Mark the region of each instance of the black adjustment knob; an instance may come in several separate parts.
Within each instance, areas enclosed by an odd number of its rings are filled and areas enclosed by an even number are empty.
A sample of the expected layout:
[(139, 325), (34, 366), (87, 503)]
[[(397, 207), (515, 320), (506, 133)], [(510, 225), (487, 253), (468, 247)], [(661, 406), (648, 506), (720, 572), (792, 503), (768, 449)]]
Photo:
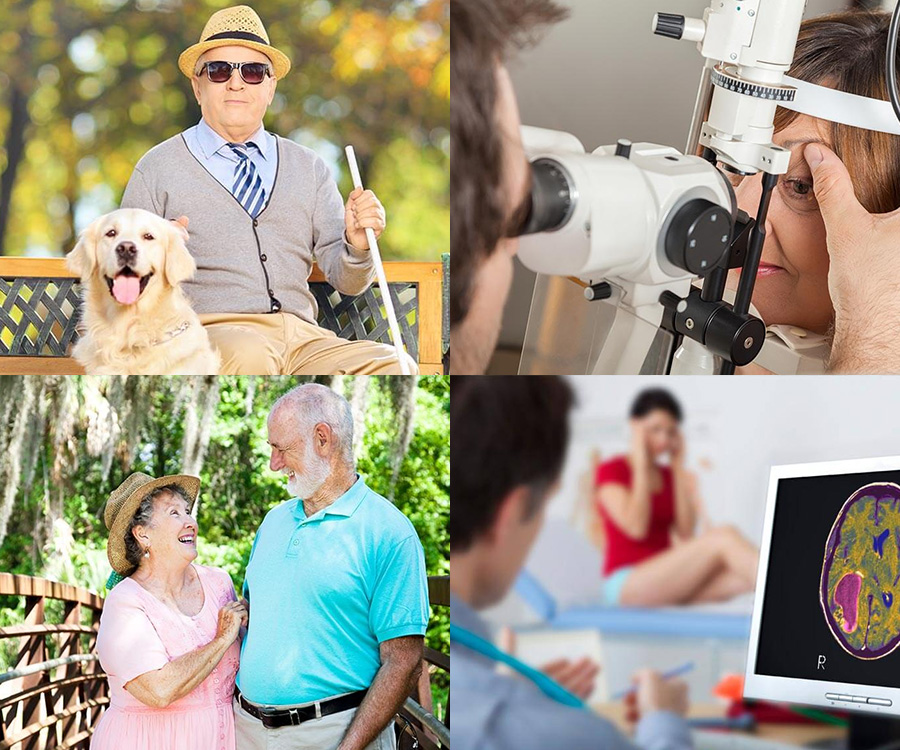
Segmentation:
[(763, 346), (766, 335), (765, 324), (759, 319), (749, 315), (739, 315), (726, 308), (720, 308), (709, 320), (706, 331), (706, 344), (710, 350), (737, 366), (744, 366), (752, 362)]
[(731, 214), (724, 208), (708, 200), (698, 198), (690, 201), (679, 208), (669, 225), (665, 240), (665, 250), (667, 258), (676, 266), (698, 276), (704, 276), (720, 264), (727, 256), (731, 234)]
[(587, 300), (592, 301), (597, 301), (607, 299), (612, 296), (612, 289), (609, 283), (605, 282), (601, 282), (584, 288), (584, 295)]
[(657, 13), (655, 17), (655, 22), (653, 32), (658, 35), (681, 40), (685, 26), (685, 16), (681, 15), (665, 13)]
[(615, 155), (620, 157), (629, 158), (632, 146), (633, 145), (631, 141), (627, 139), (619, 139), (616, 146)]

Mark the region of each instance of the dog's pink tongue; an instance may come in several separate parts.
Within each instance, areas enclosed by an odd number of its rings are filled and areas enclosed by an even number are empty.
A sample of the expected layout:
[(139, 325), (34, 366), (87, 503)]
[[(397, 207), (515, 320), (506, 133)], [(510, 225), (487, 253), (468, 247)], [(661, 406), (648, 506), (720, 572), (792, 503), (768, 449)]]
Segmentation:
[(119, 303), (126, 305), (132, 304), (138, 299), (140, 292), (140, 281), (139, 277), (133, 276), (119, 275), (114, 279), (112, 291), (115, 298)]

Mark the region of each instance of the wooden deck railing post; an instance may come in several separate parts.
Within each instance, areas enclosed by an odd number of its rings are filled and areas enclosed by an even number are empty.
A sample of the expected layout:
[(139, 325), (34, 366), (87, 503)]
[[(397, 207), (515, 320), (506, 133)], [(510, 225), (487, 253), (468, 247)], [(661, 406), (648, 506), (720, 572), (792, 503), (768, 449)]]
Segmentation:
[[(55, 713), (70, 709), (79, 704), (80, 683), (73, 683), (60, 688), (56, 703), (53, 708)], [(83, 712), (79, 711), (68, 716), (61, 722), (57, 723), (59, 737), (63, 739), (79, 732), (84, 727), (83, 723), (84, 717)], [(79, 646), (79, 635), (76, 631), (60, 637), (60, 657), (68, 657), (80, 653)], [(76, 601), (67, 601), (65, 605), (63, 625), (81, 625), (81, 603)], [(81, 673), (82, 668), (80, 664), (73, 663), (61, 668), (63, 679), (75, 677)]]
[[(94, 701), (105, 699), (107, 695), (108, 684), (105, 678), (101, 680), (92, 680), (83, 684), (86, 698)], [(97, 633), (99, 629), (101, 610), (95, 608), (92, 612), (92, 624), (93, 632), (88, 638), (86, 653), (95, 653), (97, 646)], [(91, 727), (96, 727), (105, 709), (106, 703), (87, 710), (86, 720)], [(102, 667), (98, 660), (85, 666), (85, 672), (92, 674), (102, 673)]]
[[(16, 668), (24, 667), (30, 664), (47, 660), (45, 640), (44, 635), (38, 634), (22, 638)], [(20, 715), (23, 728), (42, 720), (47, 714), (44, 693), (38, 693), (23, 701)], [(23, 625), (44, 625), (45, 601), (42, 592), (35, 592), (25, 597), (25, 614)], [(22, 677), (18, 689), (23, 690), (48, 682), (48, 675), (44, 672)], [(29, 742), (25, 743), (24, 750), (38, 750), (42, 745), (43, 736), (47, 732), (41, 732), (31, 737)]]

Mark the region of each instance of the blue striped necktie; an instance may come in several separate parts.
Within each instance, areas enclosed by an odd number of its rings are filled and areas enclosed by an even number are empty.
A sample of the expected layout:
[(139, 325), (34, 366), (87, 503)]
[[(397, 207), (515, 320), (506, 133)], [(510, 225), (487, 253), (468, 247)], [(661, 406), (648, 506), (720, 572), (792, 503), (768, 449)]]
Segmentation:
[(228, 143), (229, 146), (238, 158), (238, 163), (235, 168), (232, 192), (238, 201), (254, 219), (258, 216), (265, 204), (266, 198), (262, 180), (247, 152), (247, 146), (256, 144)]

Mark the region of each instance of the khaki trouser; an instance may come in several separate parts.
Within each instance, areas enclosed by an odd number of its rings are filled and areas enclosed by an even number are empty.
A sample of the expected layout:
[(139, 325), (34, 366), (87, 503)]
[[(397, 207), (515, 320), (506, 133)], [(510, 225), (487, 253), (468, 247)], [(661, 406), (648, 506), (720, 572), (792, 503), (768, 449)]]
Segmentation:
[[(278, 374), (330, 375), (335, 374), (401, 374), (394, 347), (371, 341), (349, 341), (336, 336), (333, 332), (309, 323), (294, 315), (286, 313), (258, 314), (225, 313), (199, 315), (214, 348), (218, 349), (222, 358), (221, 374), (273, 375)], [(410, 365), (410, 373), (418, 373), (418, 368), (413, 359), (404, 353)]]
[[(274, 728), (266, 728), (261, 721), (252, 716), (242, 708), (235, 696), (233, 703), (235, 724), (236, 750), (335, 750), (343, 737), (357, 709), (352, 709), (320, 718), (307, 721), (299, 725)], [(397, 750), (392, 721), (385, 729), (365, 750)], [(300, 704), (292, 707), (301, 707), (309, 704)]]

